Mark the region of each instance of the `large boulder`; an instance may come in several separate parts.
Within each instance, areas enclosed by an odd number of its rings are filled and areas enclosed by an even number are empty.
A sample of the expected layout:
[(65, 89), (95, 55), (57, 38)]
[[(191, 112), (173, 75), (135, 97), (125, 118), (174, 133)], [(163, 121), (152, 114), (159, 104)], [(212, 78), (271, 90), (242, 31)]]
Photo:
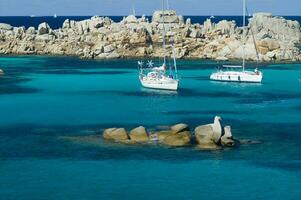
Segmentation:
[(150, 141), (149, 140), (148, 135), (145, 128), (146, 127), (140, 126), (136, 128), (134, 128), (134, 129), (130, 131), (129, 136), (132, 141), (138, 142), (142, 142), (142, 143)]
[(170, 129), (175, 133), (177, 133), (185, 131), (189, 131), (189, 126), (187, 124), (179, 123), (181, 124), (177, 124), (172, 126), (171, 127)]
[(155, 131), (154, 136), (155, 134), (159, 142), (163, 142), (165, 138), (174, 134), (175, 134), (173, 131), (169, 130), (166, 130), (162, 131), (156, 132)]
[(163, 23), (163, 22), (167, 24), (179, 24), (180, 22), (183, 23), (182, 18), (178, 16), (177, 17), (176, 11), (172, 10), (163, 10), (165, 11), (159, 10), (154, 12), (152, 18), (152, 22), (159, 23)]
[(103, 133), (103, 138), (106, 140), (114, 141), (115, 142), (120, 142), (127, 141), (129, 138), (127, 133), (125, 129), (123, 128), (108, 128), (110, 129), (105, 129)]
[(233, 34), (235, 31), (236, 24), (235, 21), (231, 21), (223, 20), (218, 23), (216, 25), (215, 29), (221, 31), (222, 34)]
[(199, 147), (203, 149), (216, 149), (220, 147), (214, 142), (213, 134), (214, 135), (212, 126), (208, 125), (202, 125), (204, 126), (199, 126), (195, 128), (195, 134), (196, 140), (198, 144)]
[(298, 21), (287, 20), (282, 17), (276, 17), (271, 15), (273, 14), (269, 13), (255, 13), (251, 19), (250, 18), (250, 22), (249, 27), (251, 27), (255, 36), (257, 39), (270, 38), (282, 41), (290, 41), (299, 42), (300, 40), (300, 25)]
[(164, 139), (162, 143), (169, 146), (174, 147), (178, 147), (187, 146), (191, 144), (191, 135), (189, 131), (183, 131), (185, 132), (174, 133), (176, 134), (171, 134), (164, 138)]
[(26, 30), (26, 34), (33, 35), (35, 34), (35, 27), (30, 27)]
[(212, 23), (211, 19), (207, 19), (204, 23), (202, 31), (204, 33), (210, 32), (214, 30), (215, 29), (215, 25), (216, 24)]
[(129, 24), (133, 23), (137, 23), (138, 22), (136, 17), (134, 15), (130, 15), (128, 16), (124, 19), (124, 23)]
[(48, 34), (50, 32), (50, 28), (48, 24), (46, 22), (42, 22), (44, 23), (39, 24), (38, 29), (38, 33), (39, 35)]
[(106, 45), (108, 46), (104, 46), (104, 53), (109, 53), (113, 52), (115, 48), (114, 47), (113, 45)]
[(10, 24), (2, 23), (0, 23), (0, 30), (12, 30), (13, 28)]
[(224, 129), (224, 134), (221, 138), (221, 144), (222, 146), (231, 147), (235, 145), (235, 142), (232, 135), (231, 128), (230, 126), (225, 126)]

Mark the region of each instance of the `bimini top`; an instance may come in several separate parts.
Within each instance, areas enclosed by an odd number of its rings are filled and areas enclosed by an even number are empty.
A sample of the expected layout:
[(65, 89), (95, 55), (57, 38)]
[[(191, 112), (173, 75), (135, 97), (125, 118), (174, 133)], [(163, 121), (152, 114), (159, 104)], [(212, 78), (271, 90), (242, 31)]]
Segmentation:
[(221, 67), (226, 68), (242, 68), (242, 66), (228, 65), (224, 65)]
[(165, 71), (165, 66), (163, 65), (159, 67), (156, 67), (152, 68), (153, 70), (158, 71)]

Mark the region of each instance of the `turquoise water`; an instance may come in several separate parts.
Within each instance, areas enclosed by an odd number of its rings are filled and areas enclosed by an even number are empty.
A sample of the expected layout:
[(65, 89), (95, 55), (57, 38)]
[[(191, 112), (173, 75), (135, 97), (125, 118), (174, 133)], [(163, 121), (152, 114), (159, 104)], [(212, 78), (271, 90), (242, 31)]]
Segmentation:
[[(0, 65), (8, 74), (0, 79), (0, 199), (226, 199), (301, 199), (301, 81), (301, 64), (266, 64), (262, 70), (265, 76), (263, 84), (242, 84), (213, 82), (207, 79), (209, 75), (218, 64), (212, 61), (190, 60), (179, 61), (181, 88), (178, 92), (156, 91), (141, 88), (137, 76), (136, 60), (96, 61), (65, 57), (20, 56), (16, 57), (0, 57)], [(131, 128), (141, 124), (149, 128), (183, 122), (195, 127), (200, 124), (210, 123), (215, 115), (222, 116), (224, 124), (231, 125), (234, 136), (239, 139), (260, 140), (262, 144), (250, 145), (242, 145), (235, 148), (211, 152), (188, 148), (173, 149), (158, 147), (120, 146), (99, 141), (99, 145), (85, 145), (59, 139), (62, 136), (84, 136), (98, 133), (104, 128), (115, 126)]]

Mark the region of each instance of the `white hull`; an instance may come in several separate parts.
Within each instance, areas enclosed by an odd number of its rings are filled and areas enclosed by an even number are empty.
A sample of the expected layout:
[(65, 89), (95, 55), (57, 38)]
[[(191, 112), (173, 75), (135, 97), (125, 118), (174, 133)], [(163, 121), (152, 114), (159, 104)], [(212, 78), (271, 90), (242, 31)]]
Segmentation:
[(148, 88), (154, 89), (169, 90), (177, 90), (178, 88), (178, 80), (171, 79), (159, 80), (154, 80), (140, 79), (140, 81), (143, 87)]
[(211, 80), (229, 82), (244, 82), (249, 83), (261, 83), (263, 77), (261, 73), (257, 73), (249, 71), (244, 71), (240, 72), (234, 71), (221, 71), (219, 72), (213, 73), (210, 77)]

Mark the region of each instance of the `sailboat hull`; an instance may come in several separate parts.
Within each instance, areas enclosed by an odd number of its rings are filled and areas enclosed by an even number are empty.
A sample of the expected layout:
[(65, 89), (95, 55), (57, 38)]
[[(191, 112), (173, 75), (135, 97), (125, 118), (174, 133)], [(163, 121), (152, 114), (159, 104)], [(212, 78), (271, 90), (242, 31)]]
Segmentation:
[(167, 90), (177, 90), (178, 88), (178, 84), (179, 84), (178, 80), (171, 79), (167, 80), (146, 80), (140, 79), (140, 81), (143, 87), (148, 88), (154, 89)]
[(234, 71), (229, 71), (225, 72), (221, 71), (222, 72), (218, 72), (211, 74), (210, 79), (215, 81), (232, 82), (237, 82), (254, 83), (261, 83), (263, 78), (262, 74), (249, 71), (238, 72)]

